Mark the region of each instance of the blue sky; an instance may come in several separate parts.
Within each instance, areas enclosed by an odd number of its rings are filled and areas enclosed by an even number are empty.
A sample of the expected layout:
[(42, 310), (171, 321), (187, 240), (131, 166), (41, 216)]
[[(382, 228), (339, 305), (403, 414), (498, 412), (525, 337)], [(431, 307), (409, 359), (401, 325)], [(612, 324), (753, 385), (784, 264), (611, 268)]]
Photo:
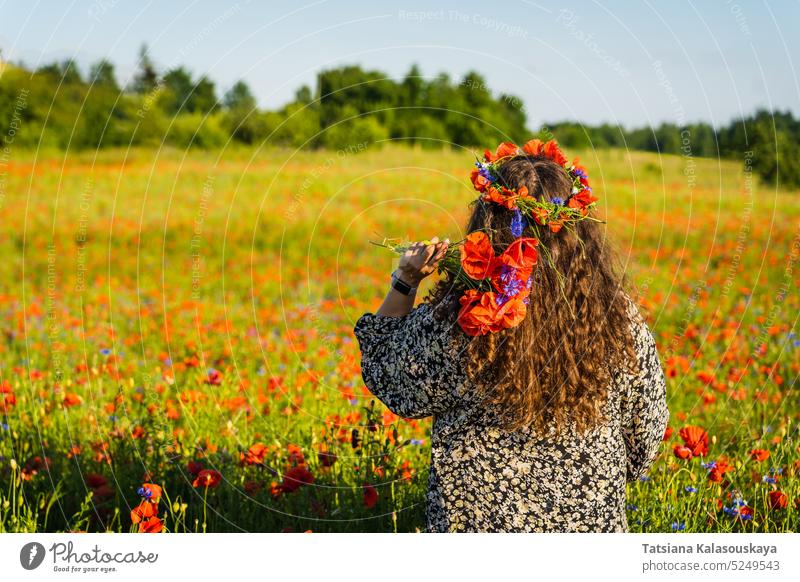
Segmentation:
[(317, 70), (352, 63), (399, 78), (416, 62), (427, 77), (446, 72), (456, 79), (472, 68), (483, 74), (494, 91), (516, 94), (525, 102), (530, 127), (559, 120), (621, 123), (629, 127), (671, 121), (679, 123), (703, 120), (720, 125), (760, 107), (788, 109), (800, 115), (800, 40), (792, 26), (800, 22), (800, 1), (708, 0), (572, 2), (545, 3), (525, 0), (487, 1), (338, 2), (322, 0), (210, 2), (168, 2), (117, 0), (70, 1), (0, 0), (0, 47), (6, 60), (21, 60), (30, 66), (73, 56), (85, 71), (90, 63), (104, 57), (115, 63), (122, 81), (134, 71), (140, 44), (146, 42), (157, 65), (164, 68), (183, 63), (195, 73), (207, 73), (223, 91), (239, 78), (247, 80), (263, 107), (277, 107), (290, 100), (300, 84), (313, 84)]

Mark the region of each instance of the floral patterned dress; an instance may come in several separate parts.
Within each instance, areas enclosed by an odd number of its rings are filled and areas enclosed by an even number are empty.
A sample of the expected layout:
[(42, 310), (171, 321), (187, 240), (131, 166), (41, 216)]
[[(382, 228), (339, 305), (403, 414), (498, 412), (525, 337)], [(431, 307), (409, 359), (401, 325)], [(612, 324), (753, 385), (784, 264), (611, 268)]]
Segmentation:
[(625, 484), (646, 474), (658, 451), (669, 417), (666, 401), (664, 376), (651, 332), (631, 302), (631, 322), (640, 366), (639, 374), (616, 373), (610, 387), (606, 415), (609, 421), (582, 435), (572, 428), (557, 439), (552, 435), (538, 436), (527, 430), (507, 431), (499, 426), (491, 407), (484, 405), (466, 376), (461, 355), (469, 338), (447, 319), (435, 317), (433, 305), (424, 302), (402, 318), (366, 313), (359, 318), (354, 330), (362, 351), (362, 375), (368, 389), (392, 411), (405, 418), (433, 417), (427, 499), (427, 527), (432, 532), (475, 531), (492, 532), (627, 532)]

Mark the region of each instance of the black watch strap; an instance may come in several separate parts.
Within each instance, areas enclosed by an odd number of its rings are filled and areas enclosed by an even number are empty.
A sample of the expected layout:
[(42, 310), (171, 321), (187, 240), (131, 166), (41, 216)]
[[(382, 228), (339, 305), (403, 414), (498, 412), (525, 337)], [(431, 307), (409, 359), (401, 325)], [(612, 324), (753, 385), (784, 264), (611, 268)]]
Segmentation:
[(407, 296), (412, 294), (416, 291), (417, 287), (412, 287), (400, 279), (399, 278), (396, 273), (393, 272), (391, 278), (391, 287), (402, 294)]

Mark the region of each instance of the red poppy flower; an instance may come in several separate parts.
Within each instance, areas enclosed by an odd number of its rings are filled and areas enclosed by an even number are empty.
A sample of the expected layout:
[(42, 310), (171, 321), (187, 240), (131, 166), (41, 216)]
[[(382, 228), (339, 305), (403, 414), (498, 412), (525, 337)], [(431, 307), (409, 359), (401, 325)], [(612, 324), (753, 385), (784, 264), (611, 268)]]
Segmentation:
[(597, 197), (593, 196), (589, 189), (584, 189), (571, 197), (568, 201), (567, 206), (574, 209), (582, 209), (597, 201)]
[(496, 311), (496, 303), (494, 300), (494, 293), (488, 292), (480, 292), (471, 288), (463, 294), (460, 299), (461, 308), (457, 317), (457, 321), (462, 329), (467, 335), (474, 336), (484, 335), (489, 332), (494, 321), (494, 314)]
[(474, 187), (476, 191), (481, 192), (485, 192), (487, 188), (491, 185), (491, 182), (481, 175), (477, 168), (472, 170), (470, 178)]
[(158, 485), (150, 483), (144, 483), (141, 488), (150, 494), (147, 498), (150, 502), (157, 503), (162, 495), (162, 488)]
[(501, 264), (518, 270), (522, 272), (521, 278), (526, 281), (538, 259), (538, 252), (536, 248), (539, 243), (538, 239), (529, 237), (521, 237), (512, 242), (501, 255), (497, 259), (496, 264)]
[(709, 481), (720, 483), (723, 481), (724, 475), (729, 472), (734, 468), (724, 459), (718, 459), (714, 465), (709, 471), (708, 476)]
[(524, 318), (527, 312), (527, 307), (523, 300), (522, 293), (508, 300), (501, 306), (497, 310), (494, 315), (494, 321), (490, 328), (490, 332), (496, 332), (504, 329), (508, 329), (517, 326)]
[(665, 430), (665, 432), (662, 439), (664, 441), (668, 440), (671, 436), (673, 432), (673, 428), (669, 426), (667, 426)]
[(758, 462), (764, 461), (770, 456), (770, 452), (766, 450), (762, 449), (754, 449), (750, 451), (750, 455), (752, 459)]
[(93, 489), (100, 487), (108, 483), (107, 479), (103, 476), (98, 474), (91, 473), (86, 475), (86, 485)]
[(204, 469), (197, 476), (193, 482), (193, 487), (216, 488), (221, 482), (222, 476), (218, 471), (214, 470)]
[(771, 491), (769, 494), (769, 505), (772, 510), (785, 509), (788, 505), (788, 496), (784, 493), (780, 491)]
[(502, 186), (499, 188), (492, 186), (488, 186), (482, 197), (484, 201), (495, 203), (505, 207), (510, 210), (517, 208), (517, 200), (520, 196), (527, 197), (528, 193), (527, 188), (522, 187), (516, 192), (507, 188)]
[(551, 140), (544, 144), (543, 155), (562, 166), (566, 165), (568, 161), (567, 157), (563, 153), (560, 149), (556, 140)]
[(318, 459), (320, 463), (323, 467), (331, 467), (337, 462), (337, 456), (334, 452), (328, 451), (326, 447), (318, 452)]
[(516, 155), (518, 148), (514, 143), (508, 142), (504, 142), (499, 144), (494, 155), (489, 150), (485, 150), (484, 155), (485, 162), (494, 162), (502, 158)]
[(376, 504), (378, 500), (378, 494), (376, 490), (373, 486), (369, 485), (364, 485), (364, 503), (365, 507), (369, 509), (373, 508)]
[(158, 517), (151, 517), (142, 521), (139, 525), (139, 533), (162, 533), (163, 529), (163, 525), (161, 521)]
[(157, 505), (146, 500), (143, 500), (138, 506), (131, 510), (130, 516), (133, 524), (137, 524), (144, 520), (157, 515), (158, 510)]
[(81, 402), (81, 398), (77, 394), (71, 393), (66, 393), (63, 399), (63, 405), (66, 407), (71, 407), (79, 405)]
[(673, 448), (673, 454), (678, 458), (684, 460), (692, 458), (692, 454), (691, 449), (685, 446), (679, 444), (675, 444)]
[(264, 459), (268, 451), (268, 447), (262, 443), (256, 443), (250, 447), (243, 457), (243, 462), (248, 465), (259, 465), (263, 464)]
[(494, 251), (488, 237), (484, 232), (478, 231), (469, 234), (461, 248), (461, 265), (464, 272), (473, 279), (480, 280), (487, 277), (493, 264), (495, 257)]
[(289, 469), (284, 475), (283, 481), (280, 488), (285, 492), (292, 492), (304, 485), (313, 483), (314, 479), (313, 475), (305, 465), (299, 465)]
[(694, 426), (688, 426), (680, 429), (679, 436), (683, 439), (685, 446), (691, 450), (693, 456), (703, 456), (707, 455), (709, 451), (708, 446), (708, 434), (701, 428)]
[(533, 139), (526, 143), (523, 147), (523, 151), (529, 155), (534, 156), (538, 156), (542, 155), (543, 148), (544, 144), (541, 140), (537, 139)]

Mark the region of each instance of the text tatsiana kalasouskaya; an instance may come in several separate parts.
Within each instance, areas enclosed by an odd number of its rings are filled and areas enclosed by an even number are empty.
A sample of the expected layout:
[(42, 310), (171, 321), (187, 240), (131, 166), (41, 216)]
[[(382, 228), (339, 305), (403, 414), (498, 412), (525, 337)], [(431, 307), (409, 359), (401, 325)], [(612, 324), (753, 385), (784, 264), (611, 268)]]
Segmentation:
[(758, 545), (750, 543), (746, 544), (718, 544), (714, 543), (680, 544), (654, 544), (642, 543), (644, 553), (649, 554), (681, 553), (694, 554), (753, 554), (766, 556), (770, 554), (777, 554), (777, 547), (774, 545)]

